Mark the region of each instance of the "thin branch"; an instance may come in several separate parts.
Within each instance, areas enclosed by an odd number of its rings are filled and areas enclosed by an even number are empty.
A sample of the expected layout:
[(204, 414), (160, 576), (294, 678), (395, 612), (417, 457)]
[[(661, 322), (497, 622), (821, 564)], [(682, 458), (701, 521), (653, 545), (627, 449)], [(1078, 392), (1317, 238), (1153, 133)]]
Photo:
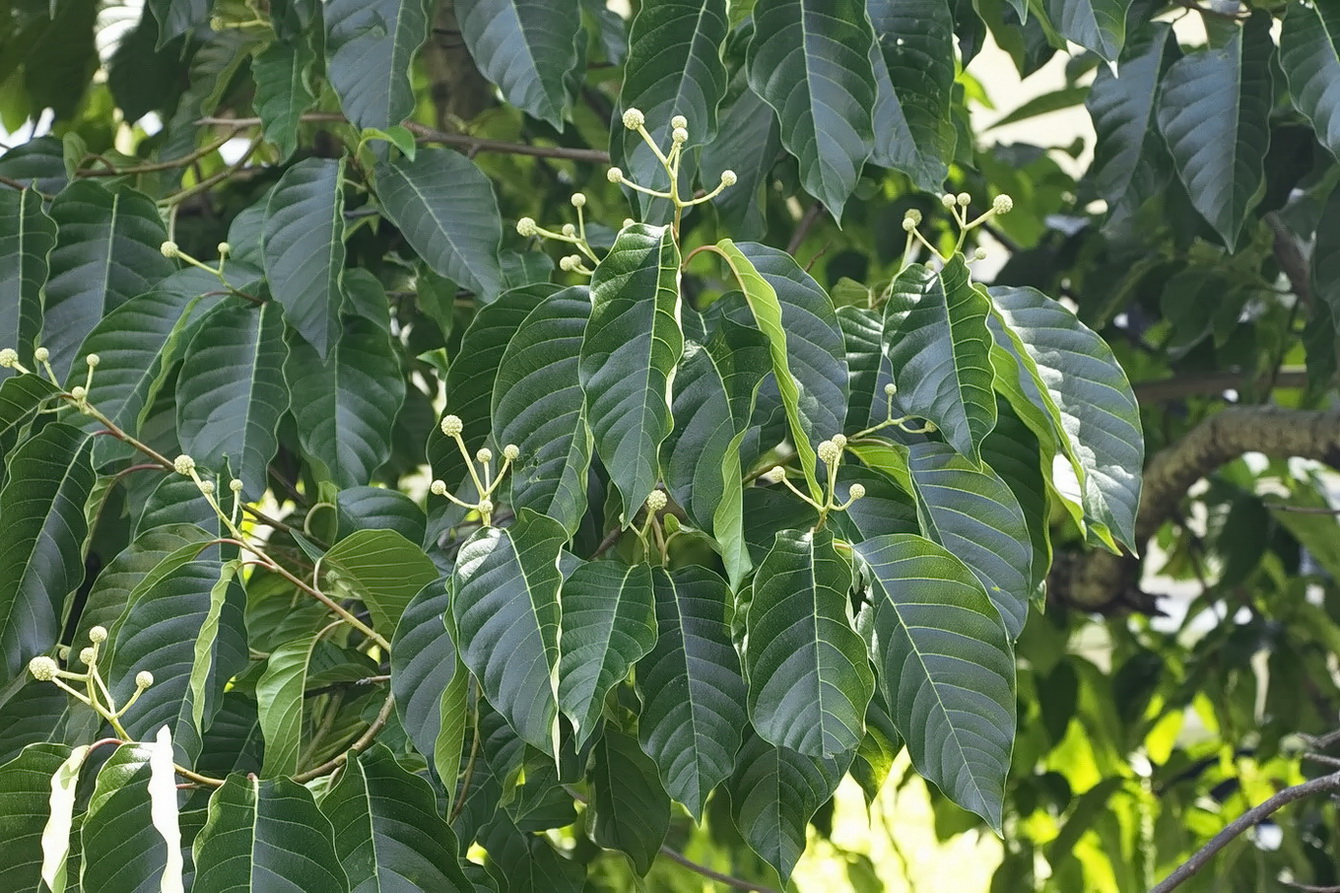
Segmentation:
[(301, 773), (294, 777), (294, 781), (301, 784), (331, 772), (343, 765), (351, 756), (356, 755), (370, 746), (378, 734), (387, 723), (394, 708), (394, 696), (389, 694), (377, 716), (365, 732), (344, 751), (335, 757), (316, 767)]
[[(1217, 371), (1206, 373), (1193, 373), (1136, 384), (1133, 389), (1138, 401), (1143, 404), (1168, 402), (1198, 396), (1217, 396), (1228, 390), (1239, 390), (1271, 384), (1265, 377), (1253, 382), (1245, 380), (1242, 373), (1230, 371)], [(1306, 368), (1287, 366), (1280, 369), (1273, 382), (1273, 387), (1281, 389), (1305, 388), (1308, 382)]]
[(1273, 252), (1276, 260), (1289, 282), (1292, 290), (1303, 304), (1310, 308), (1312, 301), (1309, 265), (1295, 235), (1285, 224), (1277, 212), (1269, 212), (1264, 219), (1273, 232)]
[(1340, 771), (1283, 789), (1267, 800), (1246, 812), (1227, 826), (1191, 857), (1152, 889), (1151, 893), (1168, 893), (1199, 872), (1212, 857), (1236, 838), (1261, 822), (1284, 806), (1315, 794), (1340, 791)]
[(794, 256), (801, 246), (811, 230), (824, 212), (824, 208), (821, 202), (815, 201), (807, 210), (799, 222), (787, 246), (786, 252)]
[(220, 149), (245, 128), (240, 126), (234, 126), (222, 137), (207, 145), (179, 158), (158, 162), (149, 162), (119, 169), (114, 167), (77, 170), (75, 176), (80, 178), (121, 176), (169, 170), (188, 166)]
[(1290, 888), (1308, 893), (1340, 893), (1340, 886), (1332, 885), (1325, 885), (1321, 886), (1304, 884), (1293, 882), (1285, 882)]

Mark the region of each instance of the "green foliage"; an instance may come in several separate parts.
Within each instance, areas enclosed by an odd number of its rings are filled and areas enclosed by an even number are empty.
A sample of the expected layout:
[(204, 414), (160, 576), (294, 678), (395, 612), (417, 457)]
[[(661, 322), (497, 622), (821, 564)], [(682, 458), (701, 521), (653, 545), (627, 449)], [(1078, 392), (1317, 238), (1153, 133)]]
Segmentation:
[[(833, 802), (848, 775), (871, 806), (924, 778), (942, 838), (980, 827), (1004, 838), (995, 889), (1145, 890), (1249, 806), (1306, 776), (1296, 735), (1329, 732), (1340, 707), (1340, 558), (1330, 497), (1339, 436), (1332, 406), (1340, 340), (1340, 20), (1328, 3), (1274, 0), (1236, 11), (1154, 0), (703, 0), (643, 0), (629, 21), (598, 0), (151, 0), (121, 38), (94, 41), (96, 3), (19, 0), (0, 17), (0, 122), (10, 133), (52, 109), (51, 129), (0, 154), (0, 884), (6, 890), (695, 890), (717, 870), (747, 889), (796, 889), (816, 849), (837, 855), (856, 889), (873, 888), (877, 865), (835, 843)], [(973, 60), (988, 32), (1024, 76), (1075, 44), (1063, 85), (999, 117), (1012, 126), (1083, 103), (1097, 136), (1087, 171), (1079, 148), (997, 143), (972, 123), (993, 88)], [(1237, 867), (1207, 868), (1199, 889), (1259, 890), (1284, 880), (1335, 885), (1335, 806), (1298, 804), (1275, 851), (1239, 838)], [(1195, 588), (1181, 628), (1150, 620), (1136, 554), (1148, 572)], [(1238, 423), (1195, 428), (1232, 398)], [(1172, 11), (1205, 21), (1205, 40), (1190, 40)]]

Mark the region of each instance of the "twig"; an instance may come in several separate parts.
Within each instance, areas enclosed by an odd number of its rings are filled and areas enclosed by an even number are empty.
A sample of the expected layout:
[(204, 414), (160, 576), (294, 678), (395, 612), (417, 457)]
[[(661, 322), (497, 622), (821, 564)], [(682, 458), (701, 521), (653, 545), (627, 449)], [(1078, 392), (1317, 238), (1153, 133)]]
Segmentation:
[(303, 783), (327, 774), (342, 766), (351, 756), (356, 755), (367, 748), (386, 724), (394, 707), (394, 696), (389, 694), (377, 716), (364, 733), (343, 752), (319, 766), (301, 773), (294, 777), (294, 782)]
[(815, 201), (807, 210), (799, 222), (787, 246), (786, 252), (794, 257), (811, 230), (823, 213), (824, 209), (822, 203)]
[(1267, 800), (1246, 812), (1227, 826), (1160, 883), (1152, 889), (1151, 893), (1168, 893), (1196, 874), (1220, 850), (1249, 829), (1255, 826), (1287, 804), (1316, 794), (1340, 790), (1340, 772), (1336, 772), (1282, 790)]
[(1133, 388), (1137, 400), (1143, 404), (1166, 402), (1196, 396), (1217, 396), (1228, 390), (1242, 390), (1249, 387), (1270, 384), (1275, 388), (1283, 389), (1302, 388), (1307, 387), (1307, 372), (1303, 367), (1286, 366), (1280, 368), (1272, 383), (1263, 378), (1248, 382), (1239, 372), (1224, 372), (1192, 373), (1159, 380), (1137, 383)]
[(1303, 891), (1303, 893), (1340, 893), (1340, 886), (1332, 885), (1325, 885), (1321, 886), (1304, 884), (1293, 882), (1284, 882), (1290, 887), (1296, 890)]
[(205, 146), (179, 158), (158, 162), (150, 162), (119, 169), (113, 167), (88, 169), (76, 171), (75, 176), (81, 178), (132, 175), (168, 170), (188, 166), (220, 149), (245, 128), (234, 126), (226, 135)]

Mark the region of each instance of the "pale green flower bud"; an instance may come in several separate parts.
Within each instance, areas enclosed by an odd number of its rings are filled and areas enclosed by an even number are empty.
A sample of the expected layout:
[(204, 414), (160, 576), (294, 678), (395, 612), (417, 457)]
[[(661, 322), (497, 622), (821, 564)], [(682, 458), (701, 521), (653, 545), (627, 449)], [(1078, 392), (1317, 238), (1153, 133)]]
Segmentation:
[(835, 434), (831, 440), (840, 450), (845, 448), (848, 442), (847, 438), (842, 434)]
[(529, 217), (521, 217), (516, 224), (516, 230), (519, 235), (529, 238), (537, 234), (538, 230), (538, 226), (535, 220)]
[(728, 187), (735, 185), (738, 181), (738, 177), (735, 171), (728, 169), (721, 171), (720, 180), (723, 186)]
[(217, 252), (221, 258), (225, 258), (229, 256), (231, 252), (231, 245), (225, 241), (217, 244)]
[(503, 452), (504, 458), (510, 461), (514, 461), (518, 459), (520, 455), (520, 450), (518, 446), (514, 444), (509, 444), (504, 447)]
[(956, 197), (957, 204), (961, 207), (967, 207), (971, 202), (971, 196), (965, 192), (961, 192)]
[(576, 208), (583, 208), (587, 201), (587, 197), (582, 192), (577, 192), (572, 195), (570, 200), (572, 205)]
[(447, 492), (447, 488), (444, 481), (435, 478), (430, 485), (430, 492), (438, 496), (445, 496)]
[(174, 470), (181, 475), (190, 475), (196, 466), (194, 459), (190, 456), (186, 454), (180, 454), (174, 461)]
[(561, 231), (564, 236), (573, 237), (577, 235), (577, 227), (571, 223), (567, 223), (562, 226)]
[(145, 670), (137, 673), (135, 679), (136, 687), (142, 689), (146, 689), (154, 684), (154, 675), (149, 671)]
[(984, 260), (987, 256), (987, 252), (985, 248), (981, 247), (977, 247), (974, 252), (973, 256), (974, 260)]
[(890, 382), (884, 385), (883, 389), (884, 395), (891, 397), (896, 393), (896, 387), (894, 383)]
[(491, 450), (487, 448), (480, 448), (476, 454), (476, 461), (482, 464), (486, 464), (491, 462), (493, 458), (493, 454)]
[(199, 485), (200, 492), (208, 497), (214, 495), (216, 488), (214, 482), (209, 480), (202, 480)]
[(177, 258), (180, 253), (177, 243), (169, 240), (163, 242), (160, 246), (160, 251), (164, 257), (171, 259)]
[(490, 499), (486, 498), (480, 501), (478, 505), (478, 510), (483, 514), (491, 514), (494, 510), (494, 504)]
[(96, 368), (100, 363), (100, 356), (95, 353), (91, 353), (86, 356), (86, 363), (91, 368)]
[(653, 490), (648, 496), (646, 500), (646, 506), (649, 513), (653, 514), (663, 510), (666, 506), (668, 501), (665, 493), (659, 490)]
[(841, 450), (836, 443), (830, 440), (826, 440), (819, 443), (817, 450), (818, 456), (826, 465), (831, 465), (837, 462), (840, 456)]
[(48, 656), (36, 656), (28, 664), (29, 673), (36, 679), (40, 681), (50, 681), (56, 677), (59, 667), (55, 660)]
[(34, 353), (34, 360), (41, 363), (47, 362), (50, 357), (50, 353), (47, 347), (37, 347)]
[(243, 489), (244, 485), (242, 481), (235, 478), (230, 480), (229, 485), (229, 489), (234, 493), (240, 493)]
[(611, 167), (607, 172), (607, 180), (612, 183), (618, 183), (622, 182), (624, 175), (621, 169), (617, 167)]
[(672, 129), (672, 140), (674, 143), (681, 144), (687, 141), (689, 135), (687, 129), (681, 127)]
[(1000, 194), (993, 200), (993, 209), (996, 214), (1001, 215), (1007, 214), (1012, 210), (1014, 206), (1012, 198), (1007, 194)]
[(5, 348), (0, 351), (0, 367), (7, 368), (13, 368), (17, 366), (19, 361), (19, 357), (17, 351), (12, 348)]
[(671, 128), (686, 128), (688, 123), (686, 117), (682, 115), (675, 115), (671, 120)]
[(440, 426), (443, 433), (449, 437), (455, 437), (461, 434), (463, 430), (463, 422), (459, 417), (453, 414), (449, 414), (443, 418)]
[(638, 108), (629, 108), (623, 113), (622, 120), (625, 127), (630, 130), (636, 130), (644, 126), (645, 122), (645, 116)]
[(82, 649), (79, 655), (80, 662), (86, 665), (92, 665), (96, 658), (96, 652), (94, 648), (89, 646)]
[(92, 643), (96, 644), (100, 644), (106, 641), (108, 637), (108, 631), (104, 626), (96, 625), (89, 630), (89, 638)]
[(947, 193), (941, 196), (941, 204), (947, 209), (953, 209), (956, 205), (955, 195)]
[(74, 386), (70, 392), (72, 397), (76, 400), (81, 400), (85, 398), (87, 394), (87, 389), (83, 386)]
[(861, 483), (853, 483), (849, 489), (849, 498), (853, 500), (858, 500), (862, 498), (866, 495), (866, 488)]
[(785, 469), (780, 466), (775, 466), (768, 470), (761, 475), (760, 479), (769, 484), (779, 483), (785, 476)]

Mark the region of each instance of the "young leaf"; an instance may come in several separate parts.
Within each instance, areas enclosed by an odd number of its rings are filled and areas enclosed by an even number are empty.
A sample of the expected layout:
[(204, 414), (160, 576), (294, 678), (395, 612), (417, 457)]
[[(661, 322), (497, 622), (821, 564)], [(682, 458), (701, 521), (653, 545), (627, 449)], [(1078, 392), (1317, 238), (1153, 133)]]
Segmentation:
[(654, 646), (657, 630), (651, 568), (645, 563), (627, 566), (611, 561), (593, 561), (580, 566), (563, 582), (562, 613), (558, 670), (558, 701), (562, 711), (573, 720), (579, 750), (595, 730), (608, 691), (626, 678), (633, 666)]
[(347, 117), (360, 129), (373, 128), (384, 130), (401, 123), (414, 112), (414, 97), (411, 79), (411, 66), (414, 56), (428, 37), (432, 5), (424, 0), (332, 0), (321, 5), (326, 32), (326, 75)]
[[(32, 369), (32, 350), (42, 324), (42, 291), (48, 276), (48, 256), (57, 240), (56, 223), (44, 212), (40, 196), (32, 189), (17, 190), (6, 188), (0, 195), (0, 267), (8, 271), (0, 282), (0, 347), (10, 346), (17, 350), (21, 362)], [(0, 369), (0, 380), (17, 373)]]
[(596, 448), (623, 501), (623, 524), (628, 525), (660, 478), (657, 449), (673, 427), (670, 402), (670, 382), (683, 350), (683, 336), (680, 326), (679, 253), (671, 228), (635, 224), (621, 231), (612, 249), (596, 269), (591, 283), (592, 309), (581, 350), (579, 371)]
[[(5, 843), (0, 849), (0, 888), (7, 890), (36, 890), (39, 876), (48, 881), (48, 886), (56, 889), (54, 870), (50, 875), (42, 873), (45, 831), (52, 816), (56, 816), (50, 845), (62, 847), (59, 860), (51, 860), (56, 869), (65, 867), (64, 851), (68, 850), (70, 829), (74, 805), (74, 782), (65, 779), (76, 779), (87, 747), (72, 749), (65, 745), (40, 743), (28, 746), (17, 756), (0, 766), (0, 834)], [(12, 734), (12, 727), (7, 727), (7, 735)]]
[(1279, 41), (1280, 65), (1288, 80), (1294, 106), (1312, 122), (1318, 138), (1334, 155), (1340, 157), (1340, 44), (1340, 34), (1328, 31), (1319, 7), (1295, 3), (1290, 6)]
[(421, 548), (394, 531), (365, 529), (355, 532), (334, 545), (324, 556), (322, 563), (328, 585), (335, 590), (360, 599), (368, 609), (376, 629), (389, 636), (395, 631), (406, 608), (417, 593), (438, 577), (438, 570)]
[(149, 785), (152, 772), (150, 762), (153, 744), (127, 744), (119, 747), (101, 768), (80, 831), (82, 856), (79, 889), (93, 892), (144, 889), (181, 890), (179, 875), (176, 888), (164, 873), (169, 861), (166, 843), (151, 821), (152, 807)]
[(310, 72), (316, 56), (305, 38), (288, 42), (276, 40), (255, 56), (251, 68), (256, 84), (255, 109), (262, 122), (266, 138), (277, 147), (281, 161), (286, 161), (296, 149), (300, 116), (310, 108), (317, 98), (310, 83)]
[(596, 743), (592, 756), (590, 818), (592, 839), (600, 846), (621, 851), (629, 857), (637, 874), (645, 877), (665, 839), (670, 824), (670, 798), (661, 787), (654, 764), (638, 747), (634, 737), (609, 727)]
[(880, 685), (916, 768), (959, 805), (982, 816), (998, 830), (1002, 820), (1004, 787), (1015, 731), (1015, 670), (1010, 638), (995, 609), (972, 572), (944, 548), (916, 535), (894, 534), (871, 539), (854, 547), (870, 569), (874, 601), (875, 663), (881, 668)]
[(557, 2), (533, 2), (529, 0), (461, 0), (454, 6), (462, 37), (485, 77), (498, 86), (507, 102), (562, 131), (571, 100), (568, 78), (578, 64), (577, 37), (583, 21), (576, 0)]
[(523, 508), (514, 527), (504, 530), (488, 527), (480, 529), (461, 547), (453, 574), (453, 613), (458, 631), (461, 659), (479, 681), (485, 697), (508, 721), (522, 739), (546, 753), (557, 751), (557, 696), (555, 678), (559, 657), (560, 587), (563, 581), (558, 569), (559, 552), (568, 535), (556, 521)]
[(705, 567), (689, 564), (670, 572), (653, 567), (658, 632), (655, 646), (639, 664), (636, 684), (643, 706), (639, 721), (640, 746), (655, 761), (666, 790), (699, 821), (708, 793), (731, 773), (745, 720), (746, 687), (724, 617), (731, 595), (725, 581)]
[(777, 534), (772, 548), (756, 572), (747, 618), (747, 642), (744, 654), (745, 675), (749, 683), (748, 703), (751, 722), (764, 740), (808, 756), (828, 757), (855, 749), (863, 735), (863, 717), (875, 685), (865, 644), (850, 625), (848, 594), (852, 584), (851, 565), (837, 553), (831, 532), (822, 529), (810, 532), (784, 531)]

